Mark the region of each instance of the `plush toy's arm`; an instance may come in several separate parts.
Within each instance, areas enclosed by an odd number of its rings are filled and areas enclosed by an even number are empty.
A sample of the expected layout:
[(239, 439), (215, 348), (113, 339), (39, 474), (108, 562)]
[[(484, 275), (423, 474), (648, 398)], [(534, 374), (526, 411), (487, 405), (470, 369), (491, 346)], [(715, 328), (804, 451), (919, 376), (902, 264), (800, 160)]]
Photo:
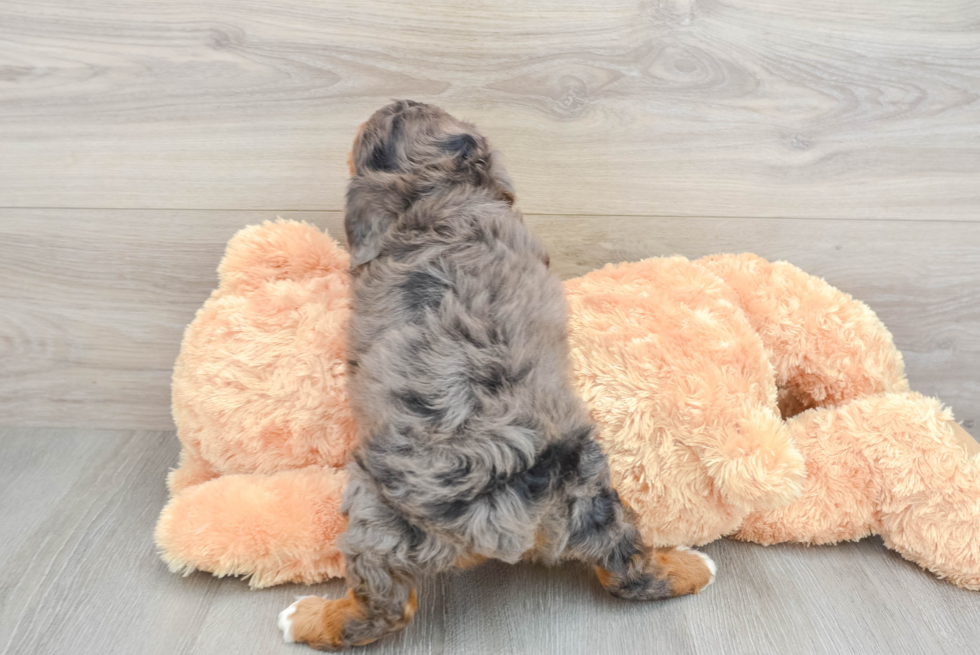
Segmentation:
[(802, 491), (805, 478), (804, 461), (783, 421), (770, 408), (747, 406), (738, 411), (712, 422), (713, 426), (704, 430), (704, 435), (692, 435), (687, 441), (696, 451), (717, 489), (727, 502), (745, 511), (782, 507), (796, 499)]
[(287, 582), (314, 583), (343, 574), (344, 562), (335, 542), (347, 523), (339, 511), (346, 476), (342, 470), (315, 466), (266, 475), (228, 475), (186, 488), (171, 499), (160, 515), (154, 538), (171, 570), (189, 573), (195, 570), (208, 571), (218, 576), (233, 575), (248, 576), (251, 587), (264, 587)]
[(863, 396), (883, 392), (908, 390), (902, 357), (894, 345), (890, 334), (870, 308), (822, 280), (784, 262), (770, 263), (752, 254), (734, 255), (727, 254), (703, 258), (697, 262), (724, 280), (735, 292), (747, 317), (758, 332), (770, 355), (780, 393), (780, 407), (788, 417), (808, 408), (835, 405)]

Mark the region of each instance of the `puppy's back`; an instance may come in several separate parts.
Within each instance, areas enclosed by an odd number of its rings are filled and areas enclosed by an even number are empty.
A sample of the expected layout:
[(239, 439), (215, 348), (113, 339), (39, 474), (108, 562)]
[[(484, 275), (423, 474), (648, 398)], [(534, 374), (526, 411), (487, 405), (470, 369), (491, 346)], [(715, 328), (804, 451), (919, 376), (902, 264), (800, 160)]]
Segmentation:
[(470, 525), (476, 516), (494, 522), (534, 520), (536, 486), (547, 485), (550, 471), (541, 471), (541, 457), (558, 458), (555, 448), (574, 451), (574, 445), (548, 448), (549, 444), (577, 443), (590, 434), (590, 420), (569, 383), (565, 305), (560, 281), (547, 269), (545, 252), (510, 205), (478, 191), (465, 191), (415, 203), (390, 231), (377, 258), (365, 265), (354, 282), (354, 307), (348, 335), (351, 366), (350, 393), (361, 427), (360, 461), (387, 499), (416, 520), (432, 526)]

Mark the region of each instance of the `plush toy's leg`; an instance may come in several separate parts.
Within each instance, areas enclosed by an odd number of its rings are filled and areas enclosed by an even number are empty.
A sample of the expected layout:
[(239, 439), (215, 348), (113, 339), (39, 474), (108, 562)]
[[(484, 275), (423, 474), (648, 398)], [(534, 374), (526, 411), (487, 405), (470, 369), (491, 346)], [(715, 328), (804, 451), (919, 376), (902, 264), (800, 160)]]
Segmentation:
[(754, 255), (739, 255), (721, 255), (703, 258), (697, 262), (723, 279), (734, 291), (742, 308), (771, 354), (777, 385), (780, 389), (780, 408), (787, 417), (809, 408), (836, 405), (863, 396), (884, 392), (908, 391), (903, 362), (888, 331), (870, 308), (822, 280), (784, 262), (770, 263)]
[(749, 515), (735, 537), (764, 544), (791, 541), (818, 544), (857, 539), (879, 533), (890, 548), (938, 575), (966, 588), (980, 589), (980, 456), (980, 448), (941, 406), (939, 402), (913, 393), (875, 395), (853, 401), (841, 407), (809, 410), (787, 422), (807, 463), (807, 479), (802, 498), (784, 508)]
[(228, 475), (189, 487), (174, 496), (162, 512), (155, 533), (156, 542), (171, 570), (189, 573), (195, 570), (209, 571), (219, 576), (230, 575), (248, 576), (252, 587), (263, 587), (288, 582), (316, 583), (328, 578), (343, 575), (344, 563), (335, 541), (347, 524), (340, 512), (340, 503), (346, 479), (344, 472), (327, 467), (310, 467), (269, 475)]
[(185, 444), (181, 450), (178, 467), (170, 472), (167, 477), (167, 485), (172, 496), (178, 494), (187, 488), (210, 480), (221, 475), (212, 468), (210, 464), (196, 453), (188, 449)]
[[(848, 405), (843, 408), (827, 408), (813, 409), (787, 420), (787, 426), (806, 463), (806, 478), (801, 496), (789, 505), (771, 510), (754, 512), (747, 516), (736, 534), (736, 538), (768, 545), (788, 541), (815, 544), (833, 543), (844, 540), (857, 540), (873, 533), (877, 528), (876, 509), (882, 486), (880, 471), (863, 450), (863, 443), (878, 437), (867, 429), (864, 422), (854, 426), (850, 417), (859, 409), (857, 405)], [(854, 428), (858, 426), (862, 429), (857, 434)]]
[(928, 428), (928, 439), (915, 441), (900, 454), (888, 444), (880, 442), (871, 455), (890, 464), (880, 505), (881, 517), (880, 533), (886, 545), (912, 561), (961, 587), (980, 590), (980, 456), (980, 445), (946, 413), (942, 413), (937, 400), (933, 411), (920, 417), (923, 427)]

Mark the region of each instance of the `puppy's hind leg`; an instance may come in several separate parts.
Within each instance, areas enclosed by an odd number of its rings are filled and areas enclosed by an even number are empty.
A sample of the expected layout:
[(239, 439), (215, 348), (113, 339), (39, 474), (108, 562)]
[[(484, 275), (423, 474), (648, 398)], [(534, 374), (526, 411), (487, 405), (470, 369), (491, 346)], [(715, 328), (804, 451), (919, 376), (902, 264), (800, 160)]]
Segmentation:
[(423, 569), (418, 552), (423, 548), (430, 553), (438, 553), (439, 549), (432, 539), (409, 524), (379, 498), (368, 484), (353, 474), (344, 498), (349, 520), (347, 530), (341, 538), (341, 549), (346, 558), (346, 574), (348, 589), (345, 596), (338, 600), (329, 600), (314, 596), (303, 597), (279, 615), (279, 626), (287, 642), (304, 642), (319, 650), (338, 650), (345, 647), (364, 645), (404, 628), (412, 619), (417, 607), (415, 576)]
[(674, 547), (650, 549), (643, 545), (638, 531), (630, 524), (632, 535), (626, 534), (595, 567), (601, 584), (615, 596), (628, 600), (653, 600), (698, 593), (713, 582), (716, 574), (716, 564), (705, 554), (686, 547)]
[(617, 493), (608, 484), (608, 473), (598, 476), (598, 485), (586, 485), (578, 490), (598, 486), (598, 492), (591, 495), (574, 494), (569, 520), (565, 555), (594, 564), (601, 584), (615, 596), (629, 600), (653, 600), (700, 592), (714, 580), (716, 569), (714, 562), (702, 553), (684, 547), (674, 548), (650, 549), (643, 544), (632, 510), (621, 503)]

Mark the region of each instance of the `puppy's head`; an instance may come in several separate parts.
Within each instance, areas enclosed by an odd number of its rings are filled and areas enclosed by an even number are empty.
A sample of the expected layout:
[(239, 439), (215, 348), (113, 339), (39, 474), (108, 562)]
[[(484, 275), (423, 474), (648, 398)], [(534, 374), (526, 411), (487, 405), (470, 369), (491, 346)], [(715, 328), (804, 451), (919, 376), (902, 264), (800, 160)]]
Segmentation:
[(497, 183), (501, 188), (513, 200), (510, 182), (485, 137), (471, 124), (458, 120), (438, 107), (408, 100), (399, 100), (379, 109), (360, 128), (354, 142), (350, 160), (352, 177), (377, 173), (424, 175), (431, 178), (441, 178), (448, 182), (483, 184)]
[(351, 176), (345, 221), (353, 268), (378, 256), (383, 235), (397, 215), (423, 194), (435, 194), (464, 185), (485, 189), (495, 198), (510, 204), (514, 202), (512, 185), (497, 156), (475, 126), (456, 119), (438, 107), (401, 99), (378, 110), (358, 131), (348, 160)]

